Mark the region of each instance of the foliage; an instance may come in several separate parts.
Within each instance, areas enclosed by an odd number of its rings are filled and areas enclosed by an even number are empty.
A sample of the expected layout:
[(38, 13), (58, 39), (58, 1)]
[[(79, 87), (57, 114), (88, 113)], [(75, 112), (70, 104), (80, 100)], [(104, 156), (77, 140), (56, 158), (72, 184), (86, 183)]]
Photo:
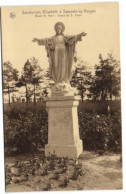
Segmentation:
[[(121, 109), (121, 100), (111, 100), (113, 101), (109, 100), (103, 101), (98, 100), (100, 101), (96, 101), (86, 100), (88, 101), (84, 101), (82, 104), (80, 101), (79, 105), (78, 110), (86, 113), (91, 113), (104, 114), (108, 114), (110, 112), (111, 116), (112, 115), (117, 111)], [(109, 112), (108, 110), (108, 106), (110, 107), (110, 111)]]
[(39, 61), (34, 57), (32, 58), (27, 60), (25, 64), (24, 63), (23, 71), (21, 77), (17, 86), (20, 87), (24, 85), (26, 86), (26, 102), (28, 106), (29, 97), (30, 93), (28, 93), (28, 89), (27, 86), (28, 84), (32, 84), (34, 87), (33, 91), (34, 99), (34, 104), (36, 104), (36, 87), (41, 83), (42, 75), (42, 70), (40, 66), (39, 65)]
[(80, 164), (77, 159), (75, 162), (74, 169), (74, 171), (72, 177), (73, 180), (77, 180), (79, 177), (80, 176), (84, 175), (82, 168), (82, 161)]
[[(47, 112), (45, 108), (45, 104), (37, 103), (35, 107), (32, 103), (27, 107), (24, 102), (19, 104), (15, 104), (10, 106), (8, 110), (9, 111), (5, 110), (4, 115), (5, 148), (15, 148), (16, 146), (18, 152), (22, 152), (29, 151), (33, 152), (39, 148), (39, 146), (43, 147), (47, 143), (48, 129), (47, 123), (48, 116)], [(121, 116), (119, 111), (111, 114), (111, 116), (103, 114), (90, 112), (91, 113), (84, 112), (82, 108), (80, 113), (79, 111), (79, 123), (80, 137), (83, 141), (84, 149), (93, 150), (93, 151), (98, 150), (106, 150), (121, 151)], [(67, 167), (67, 159), (60, 161), (60, 166), (62, 166), (64, 172), (68, 170)], [(52, 162), (52, 169), (54, 165)]]
[[(38, 185), (40, 190), (51, 190), (57, 187), (64, 188), (71, 185), (72, 181), (72, 180), (77, 180), (73, 178), (73, 172), (75, 168), (75, 161), (77, 161), (77, 158), (76, 160), (72, 159), (70, 159), (67, 157), (58, 157), (54, 154), (50, 154), (51, 157), (45, 157), (45, 155), (40, 155), (37, 158), (38, 155), (31, 156), (27, 155), (27, 160), (19, 160), (19, 157), (15, 162), (13, 161), (10, 166), (7, 162), (5, 165), (5, 171), (6, 185), (13, 183), (17, 184), (23, 182), (23, 184), (27, 184), (31, 182), (34, 189), (38, 187)], [(71, 171), (62, 173), (63, 167), (59, 166), (60, 161), (67, 163), (68, 166), (70, 170)], [(80, 173), (80, 170), (82, 170), (82, 164), (80, 167), (79, 163), (77, 166), (76, 164), (76, 170), (77, 168)], [(52, 160), (55, 165), (55, 169), (51, 171), (51, 166)], [(79, 182), (79, 176), (83, 176), (84, 174), (79, 173), (78, 178)], [(73, 185), (74, 183), (76, 186), (76, 182), (74, 181)], [(44, 163), (42, 162), (44, 159)]]
[(94, 101), (95, 100), (98, 98), (101, 100), (111, 99), (112, 101), (112, 96), (119, 97), (120, 95), (120, 66), (119, 68), (120, 62), (115, 59), (114, 58), (111, 53), (109, 53), (107, 58), (105, 60), (100, 53), (99, 58), (100, 61), (98, 65), (95, 65), (95, 74), (94, 79), (91, 86), (89, 90), (93, 96)]
[(8, 93), (9, 104), (10, 106), (10, 93), (16, 91), (16, 87), (15, 86), (17, 80), (18, 82), (18, 73), (17, 69), (14, 69), (11, 63), (8, 61), (9, 62), (4, 62), (3, 65), (3, 91), (4, 93)]
[[(12, 148), (16, 148), (18, 153), (22, 153), (30, 151), (34, 153), (34, 152), (38, 150), (39, 147), (44, 147), (45, 144), (47, 144), (47, 138), (48, 134), (47, 130), (48, 126), (47, 121), (47, 112), (44, 108), (40, 111), (34, 110), (32, 113), (30, 110), (24, 111), (18, 111), (20, 112), (16, 114), (16, 113), (15, 109), (12, 109), (9, 113), (8, 111), (8, 116), (4, 116), (4, 122), (5, 144), (5, 148), (9, 148), (11, 150)], [(9, 119), (8, 117), (9, 115)]]
[(19, 114), (22, 115), (26, 116), (27, 114), (27, 112), (32, 112), (38, 114), (42, 111), (44, 112), (45, 111), (46, 113), (45, 107), (46, 109), (45, 103), (37, 102), (36, 106), (35, 107), (33, 103), (30, 103), (28, 107), (26, 106), (25, 102), (17, 102), (15, 103), (11, 103), (11, 106), (9, 106), (6, 104), (4, 104), (4, 116), (5, 114), (8, 118), (9, 119), (19, 119)]
[(87, 91), (88, 89), (88, 88), (91, 84), (91, 82), (92, 76), (90, 71), (89, 68), (87, 68), (88, 65), (83, 61), (79, 61), (77, 65), (76, 69), (72, 78), (71, 82), (70, 82), (72, 87), (76, 87), (78, 89), (79, 93), (80, 97), (81, 95), (82, 102), (82, 104), (85, 96), (86, 89)]
[(97, 115), (98, 114), (89, 113), (85, 113), (79, 112), (79, 121), (80, 133), (80, 137), (83, 141), (83, 143), (84, 149), (93, 150), (93, 151), (100, 150), (104, 150), (121, 151), (121, 117), (120, 110), (113, 115), (111, 116), (107, 116), (103, 114)]
[(67, 176), (66, 176), (63, 181), (62, 185), (60, 186), (67, 187), (69, 183), (70, 182), (71, 182), (70, 178)]

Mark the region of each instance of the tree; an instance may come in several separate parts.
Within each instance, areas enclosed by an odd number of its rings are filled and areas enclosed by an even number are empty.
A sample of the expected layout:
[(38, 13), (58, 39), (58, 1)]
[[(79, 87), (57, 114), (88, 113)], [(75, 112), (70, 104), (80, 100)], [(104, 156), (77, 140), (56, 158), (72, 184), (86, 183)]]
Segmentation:
[(37, 91), (36, 89), (37, 92), (37, 96), (38, 94), (41, 98), (42, 100), (45, 96), (46, 98), (51, 91), (50, 88), (56, 83), (52, 80), (52, 76), (51, 78), (48, 67), (47, 69), (43, 69), (42, 74), (42, 78), (40, 83), (38, 87), (37, 85)]
[(42, 70), (38, 63), (38, 60), (34, 57), (29, 60), (29, 61), (31, 65), (31, 76), (30, 74), (31, 78), (31, 79), (28, 80), (32, 82), (31, 83), (34, 87), (33, 93), (34, 97), (34, 106), (36, 103), (36, 88), (41, 82), (43, 76), (42, 75)]
[(10, 106), (10, 93), (17, 91), (16, 88), (16, 83), (18, 80), (18, 70), (13, 68), (12, 64), (8, 61), (6, 62), (4, 62), (3, 65), (3, 91), (4, 93), (8, 93), (9, 104)]
[[(28, 80), (24, 75), (20, 75), (22, 76), (19, 78), (18, 84), (17, 82), (16, 86), (19, 87), (25, 86), (26, 90), (25, 94), (26, 98), (26, 105), (28, 106), (29, 99), (28, 90), (27, 83), (28, 85)], [(26, 64), (28, 62), (27, 60)]]
[(30, 96), (33, 94), (28, 91), (28, 84), (32, 84), (34, 88), (33, 89), (34, 100), (34, 104), (36, 104), (36, 87), (41, 83), (42, 75), (42, 70), (37, 59), (34, 57), (32, 58), (27, 60), (25, 64), (24, 65), (22, 74), (18, 84), (18, 87), (25, 86), (26, 88), (26, 103), (28, 107), (28, 105)]
[(99, 58), (100, 61), (98, 65), (95, 65), (95, 73), (94, 80), (92, 83), (91, 88), (90, 86), (90, 91), (93, 95), (95, 101), (98, 97), (100, 100), (104, 100), (108, 99), (112, 100), (112, 96), (114, 96), (116, 97), (120, 95), (120, 62), (115, 59), (114, 58), (111, 53), (109, 53), (107, 58), (105, 60), (100, 53)]
[(72, 87), (76, 87), (78, 89), (79, 93), (80, 97), (81, 95), (82, 103), (83, 103), (84, 98), (86, 90), (88, 91), (88, 86), (90, 86), (91, 82), (90, 84), (92, 76), (89, 68), (87, 68), (88, 64), (83, 61), (79, 61), (79, 63), (78, 63), (74, 74), (72, 78), (71, 82), (70, 82)]

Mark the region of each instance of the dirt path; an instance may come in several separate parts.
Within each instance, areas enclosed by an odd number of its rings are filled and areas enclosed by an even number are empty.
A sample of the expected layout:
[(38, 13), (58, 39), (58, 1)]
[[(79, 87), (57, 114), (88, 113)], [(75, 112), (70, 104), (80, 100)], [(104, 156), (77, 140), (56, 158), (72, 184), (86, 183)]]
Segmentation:
[[(101, 156), (94, 155), (90, 153), (86, 153), (86, 152), (82, 154), (83, 162), (83, 166), (85, 166), (88, 171), (88, 172), (85, 178), (85, 181), (83, 189), (85, 190), (89, 190), (110, 189), (122, 189), (122, 169), (120, 159), (120, 155), (113, 154), (109, 154)], [(88, 156), (88, 159), (85, 158)]]
[[(122, 189), (122, 168), (120, 158), (120, 154), (112, 154), (108, 153), (104, 155), (101, 156), (95, 153), (88, 152), (84, 151), (79, 160), (81, 160), (83, 165), (84, 175), (81, 177), (76, 181), (71, 181), (68, 185), (67, 187), (63, 188), (63, 189), (58, 186), (58, 183), (56, 183), (54, 188), (52, 189), (55, 190), (95, 190)], [(30, 184), (23, 184), (23, 182), (19, 184), (12, 183), (7, 185), (6, 190), (7, 192), (30, 191), (34, 191)], [(13, 163), (16, 159), (24, 160), (24, 157), (17, 156), (17, 158), (11, 157), (6, 158), (6, 163), (9, 164)], [(34, 182), (39, 182), (40, 177), (39, 176), (37, 181), (37, 177), (31, 180)], [(39, 188), (34, 190), (42, 190), (38, 187)]]

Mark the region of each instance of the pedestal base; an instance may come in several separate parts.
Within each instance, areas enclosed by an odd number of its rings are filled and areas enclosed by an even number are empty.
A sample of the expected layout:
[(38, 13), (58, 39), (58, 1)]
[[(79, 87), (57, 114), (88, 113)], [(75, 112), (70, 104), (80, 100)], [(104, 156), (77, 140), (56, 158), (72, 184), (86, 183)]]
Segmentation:
[(45, 147), (45, 155), (47, 156), (50, 154), (48, 153), (52, 153), (53, 155), (54, 151), (58, 157), (66, 157), (68, 156), (70, 158), (77, 158), (82, 152), (82, 143), (80, 139), (80, 144), (78, 145), (55, 145), (47, 144)]
[(46, 98), (46, 106), (48, 109), (48, 143), (45, 147), (45, 155), (48, 156), (50, 152), (51, 153), (55, 153), (58, 157), (63, 157), (76, 158), (81, 154), (82, 150), (82, 142), (79, 137), (78, 117), (77, 111), (77, 107), (79, 103), (79, 98), (74, 96), (63, 96), (57, 97), (59, 96), (55, 97), (50, 97)]

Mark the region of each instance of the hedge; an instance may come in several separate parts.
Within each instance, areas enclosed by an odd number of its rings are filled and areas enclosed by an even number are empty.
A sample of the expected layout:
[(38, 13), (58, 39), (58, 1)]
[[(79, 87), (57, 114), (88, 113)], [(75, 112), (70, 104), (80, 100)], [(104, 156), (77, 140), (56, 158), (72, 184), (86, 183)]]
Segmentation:
[[(11, 152), (11, 149), (16, 148), (17, 152), (19, 153), (32, 152), (36, 152), (40, 148), (44, 147), (48, 140), (48, 113), (45, 107), (30, 109), (24, 108), (16, 108), (12, 107), (9, 111), (4, 114), (4, 128), (5, 146), (6, 150), (8, 148)], [(103, 114), (89, 113), (79, 112), (78, 115), (79, 121), (79, 125), (80, 137), (83, 141), (83, 146), (84, 150), (90, 150), (94, 151), (99, 150), (104, 150), (121, 151), (121, 117), (120, 110), (111, 116)]]

